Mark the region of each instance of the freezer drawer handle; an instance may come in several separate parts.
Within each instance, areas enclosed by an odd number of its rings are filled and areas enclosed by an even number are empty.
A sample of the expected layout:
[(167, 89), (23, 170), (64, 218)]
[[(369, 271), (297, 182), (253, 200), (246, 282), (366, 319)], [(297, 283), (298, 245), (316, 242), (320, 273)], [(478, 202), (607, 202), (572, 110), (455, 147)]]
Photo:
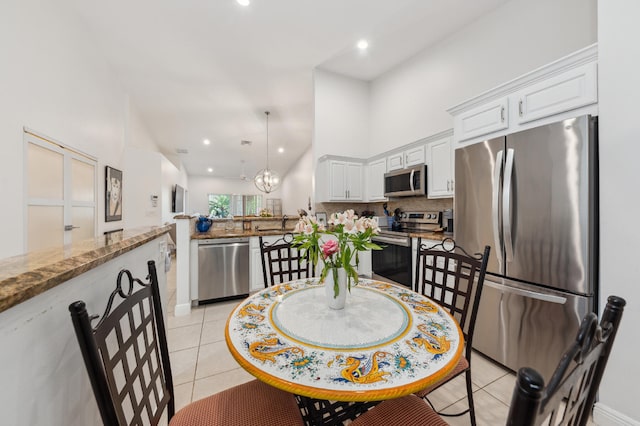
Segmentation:
[(501, 149), (496, 155), (496, 159), (494, 169), (493, 183), (492, 200), (492, 213), (493, 231), (495, 242), (495, 247), (497, 251), (497, 255), (498, 263), (501, 264), (503, 257), (503, 251), (500, 236), (500, 219), (499, 215), (500, 195), (500, 184), (503, 161), (503, 152)]
[(495, 289), (502, 292), (515, 294), (521, 296), (539, 300), (563, 305), (566, 303), (567, 299), (564, 297), (543, 293), (526, 290), (513, 287), (507, 286), (490, 281), (486, 280), (484, 284)]

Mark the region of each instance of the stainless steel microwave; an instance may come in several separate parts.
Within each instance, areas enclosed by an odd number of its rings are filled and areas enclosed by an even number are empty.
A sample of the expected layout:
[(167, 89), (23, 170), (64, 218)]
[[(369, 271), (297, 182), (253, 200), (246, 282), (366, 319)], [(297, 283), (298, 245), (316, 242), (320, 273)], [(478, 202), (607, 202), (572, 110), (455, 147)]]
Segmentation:
[(427, 191), (426, 186), (427, 182), (426, 177), (426, 165), (421, 165), (408, 168), (389, 172), (384, 174), (384, 197), (415, 196), (426, 195)]

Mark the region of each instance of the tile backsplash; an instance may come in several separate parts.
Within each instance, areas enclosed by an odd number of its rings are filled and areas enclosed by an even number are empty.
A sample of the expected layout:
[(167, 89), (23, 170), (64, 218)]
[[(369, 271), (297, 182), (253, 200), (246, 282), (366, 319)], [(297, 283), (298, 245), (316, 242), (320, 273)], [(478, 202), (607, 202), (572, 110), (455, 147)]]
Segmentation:
[[(388, 210), (391, 214), (397, 207), (404, 211), (440, 211), (453, 208), (453, 198), (433, 199), (429, 199), (425, 197), (400, 197), (390, 199), (387, 203)], [(383, 216), (383, 202), (359, 203), (344, 203), (316, 203), (315, 210), (310, 213), (315, 215), (318, 212), (325, 212), (329, 215), (335, 212), (340, 212), (349, 209), (353, 209), (358, 215), (363, 211), (373, 211), (376, 216)]]

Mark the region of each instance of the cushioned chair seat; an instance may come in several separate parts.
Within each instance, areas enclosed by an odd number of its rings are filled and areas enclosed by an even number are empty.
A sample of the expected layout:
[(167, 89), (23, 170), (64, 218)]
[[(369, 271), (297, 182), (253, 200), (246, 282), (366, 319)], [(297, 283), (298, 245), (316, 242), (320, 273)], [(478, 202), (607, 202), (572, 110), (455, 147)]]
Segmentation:
[(293, 394), (276, 389), (260, 381), (253, 380), (247, 383), (240, 385), (194, 402), (177, 412), (170, 422), (170, 426), (227, 426), (232, 425), (255, 426), (294, 426), (303, 425), (303, 421)]
[(412, 394), (403, 398), (388, 400), (381, 403), (360, 416), (351, 423), (352, 426), (389, 426), (393, 425), (412, 426), (447, 426), (448, 424), (421, 399)]
[(443, 379), (439, 382), (419, 391), (414, 393), (419, 397), (423, 398), (437, 388), (441, 386), (450, 380), (454, 378), (464, 371), (469, 368), (469, 364), (466, 358), (462, 356), (459, 361), (455, 368)]

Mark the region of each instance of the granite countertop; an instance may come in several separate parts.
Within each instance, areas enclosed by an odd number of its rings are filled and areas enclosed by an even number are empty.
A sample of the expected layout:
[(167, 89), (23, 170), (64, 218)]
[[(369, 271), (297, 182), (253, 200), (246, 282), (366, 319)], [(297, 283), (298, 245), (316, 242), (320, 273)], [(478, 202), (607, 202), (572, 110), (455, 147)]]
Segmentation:
[(195, 232), (191, 235), (191, 239), (209, 239), (232, 238), (252, 237), (259, 236), (265, 236), (282, 235), (288, 233), (293, 233), (293, 229), (287, 229), (283, 230), (279, 229), (258, 231), (252, 230), (246, 230), (244, 231), (240, 230), (226, 231), (223, 229), (215, 229), (211, 228), (208, 232)]
[(8, 309), (96, 267), (101, 265), (118, 256), (134, 249), (166, 233), (171, 229), (171, 225), (137, 228), (93, 239), (71, 244), (58, 249), (45, 250), (12, 257), (0, 260), (0, 312)]
[(445, 240), (447, 238), (453, 238), (453, 234), (447, 234), (443, 232), (412, 232), (408, 235), (412, 238), (420, 238), (439, 241)]

